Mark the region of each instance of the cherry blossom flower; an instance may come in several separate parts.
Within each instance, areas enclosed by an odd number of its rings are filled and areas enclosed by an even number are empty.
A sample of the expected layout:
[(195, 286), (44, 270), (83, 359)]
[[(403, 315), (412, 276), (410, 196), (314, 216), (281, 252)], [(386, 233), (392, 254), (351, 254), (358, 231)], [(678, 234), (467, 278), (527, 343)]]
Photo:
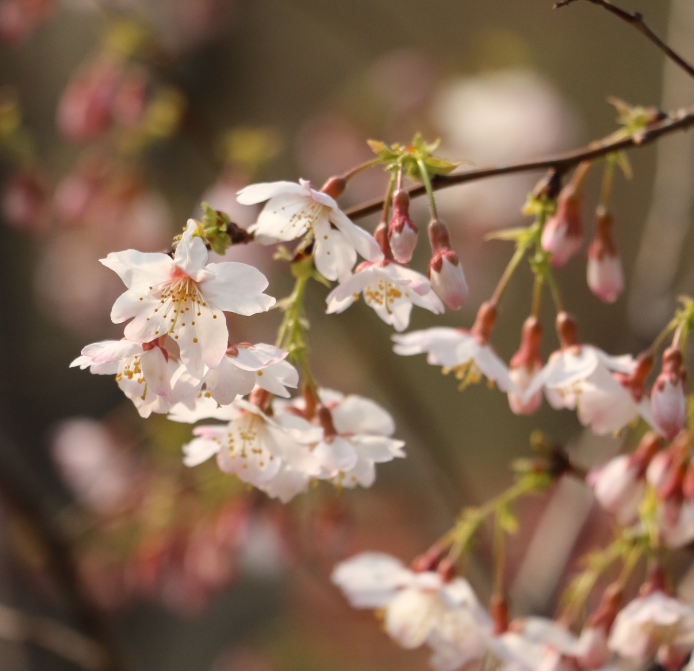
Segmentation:
[(633, 523), (637, 518), (640, 504), (646, 492), (647, 484), (645, 476), (648, 467), (660, 447), (661, 442), (657, 434), (651, 432), (643, 438), (637, 450), (632, 455), (621, 455), (612, 459), (600, 468), (592, 471), (588, 474), (587, 481), (592, 488), (599, 503), (608, 512), (614, 515), (620, 524), (625, 525)]
[(445, 327), (436, 327), (392, 337), (396, 344), (394, 348), (395, 353), (406, 356), (427, 352), (427, 362), (432, 365), (442, 366), (445, 373), (452, 371), (461, 382), (461, 388), (469, 383), (478, 381), (483, 374), (491, 381), (495, 382), (503, 392), (515, 389), (505, 363), (497, 356), (488, 341), (496, 316), (496, 309), (492, 304), (486, 303), (480, 308), (475, 324), (470, 331)]
[(202, 378), (205, 366), (213, 368), (219, 365), (227, 349), (228, 332), (223, 310), (249, 316), (267, 310), (275, 304), (275, 299), (262, 293), (269, 283), (257, 269), (244, 264), (231, 262), (207, 264), (208, 254), (202, 239), (194, 235), (197, 229), (196, 221), (190, 220), (173, 258), (164, 253), (143, 253), (133, 250), (110, 254), (101, 262), (119, 275), (129, 289), (114, 304), (111, 315), (115, 324), (132, 319), (125, 328), (125, 337), (135, 342), (149, 342), (160, 335), (170, 334), (179, 345), (182, 360), (190, 374), (198, 379)]
[(543, 250), (551, 253), (551, 264), (557, 266), (564, 265), (570, 258), (578, 252), (581, 246), (583, 235), (581, 217), (582, 196), (580, 188), (574, 187), (570, 182), (561, 192), (558, 198), (556, 212), (546, 223), (543, 229), (541, 243)]
[(687, 414), (687, 403), (684, 382), (684, 371), (681, 351), (673, 346), (663, 352), (663, 364), (662, 371), (654, 383), (651, 397), (654, 425), (666, 439), (672, 440), (685, 425)]
[(459, 656), (466, 644), (474, 646), (478, 657), (484, 650), (480, 640), (491, 633), (491, 619), (481, 607), (468, 581), (458, 577), (447, 581), (439, 573), (432, 571), (415, 572), (408, 569), (394, 557), (380, 553), (362, 553), (337, 565), (330, 579), (345, 593), (352, 606), (359, 608), (384, 608), (384, 623), (386, 632), (403, 647), (410, 649), (417, 648), (426, 642), (439, 654), (434, 656), (441, 671), (449, 666), (453, 649), (459, 644), (457, 651)]
[(176, 401), (180, 401), (192, 409), (200, 397), (210, 398), (222, 405), (229, 405), (239, 396), (247, 395), (257, 386), (278, 396), (289, 397), (288, 386), (296, 389), (299, 379), (298, 371), (290, 364), (284, 360), (288, 353), (281, 349), (264, 343), (255, 344), (243, 343), (229, 346), (219, 365), (215, 368), (205, 370), (202, 380), (197, 380), (183, 369), (174, 383)]
[(588, 250), (587, 277), (588, 286), (597, 297), (606, 302), (611, 303), (617, 299), (624, 289), (624, 276), (621, 261), (612, 234), (612, 217), (601, 208), (597, 213), (596, 234)]
[(368, 260), (377, 260), (381, 255), (378, 245), (371, 235), (351, 222), (328, 193), (313, 189), (309, 181), (302, 180), (298, 183), (284, 181), (250, 185), (240, 190), (237, 195), (238, 202), (248, 206), (268, 200), (256, 223), (248, 229), (255, 234), (255, 239), (262, 244), (270, 244), (297, 239), (308, 233), (314, 240), (314, 258), (316, 267), (323, 276), (330, 280), (346, 280), (357, 259), (357, 253)]
[(409, 324), (411, 310), (413, 305), (417, 305), (437, 314), (443, 313), (445, 308), (432, 289), (426, 277), (417, 272), (386, 259), (375, 262), (364, 262), (357, 267), (356, 272), (331, 291), (327, 298), (327, 314), (341, 313), (354, 303), (362, 292), (365, 302), (374, 309), (380, 318), (398, 331), (404, 330)]
[(167, 413), (171, 407), (172, 391), (172, 379), (181, 367), (180, 362), (171, 350), (168, 336), (161, 336), (148, 343), (137, 343), (126, 340), (97, 342), (83, 348), (81, 355), (71, 363), (70, 367), (78, 366), (82, 369), (89, 367), (92, 373), (115, 375), (119, 386), (128, 398), (132, 400), (141, 416), (146, 418), (152, 413)]
[(540, 352), (540, 345), (542, 334), (542, 327), (537, 317), (531, 316), (523, 324), (521, 345), (510, 361), (509, 370), (509, 375), (513, 383), (513, 389), (509, 391), (508, 398), (511, 409), (515, 414), (532, 414), (538, 410), (542, 402), (542, 393), (540, 389), (525, 401), (525, 393), (535, 377), (542, 370), (543, 362)]
[(218, 465), (222, 471), (235, 474), (242, 480), (280, 498), (285, 499), (283, 488), (275, 482), (275, 491), (270, 487), (269, 482), (278, 476), (281, 481), (287, 481), (289, 472), (299, 475), (303, 480), (297, 491), (320, 472), (320, 465), (308, 446), (320, 440), (320, 430), (299, 417), (286, 414), (276, 419), (271, 419), (257, 406), (238, 398), (233, 404), (240, 415), (226, 425), (206, 425), (198, 427), (192, 432), (198, 437), (183, 447), (185, 466), (195, 466), (216, 455)]
[(323, 439), (315, 446), (314, 455), (321, 464), (321, 479), (328, 479), (338, 486), (352, 488), (358, 485), (369, 488), (375, 480), (376, 474), (375, 464), (388, 462), (397, 457), (405, 457), (402, 448), (405, 442), (389, 438), (396, 431), (391, 415), (371, 400), (357, 395), (344, 396), (331, 391), (329, 395), (320, 389), (319, 394), (323, 398), (333, 398), (332, 402), (319, 408), (319, 416), (324, 432)]
[(594, 433), (603, 434), (619, 431), (640, 414), (648, 421), (650, 416), (648, 399), (643, 394), (643, 382), (647, 373), (648, 362), (642, 364), (628, 355), (614, 357), (591, 345), (578, 344), (575, 321), (564, 312), (557, 316), (557, 327), (562, 347), (551, 355), (543, 370), (536, 376), (525, 391), (525, 400), (529, 399), (543, 387), (549, 403), (556, 409), (564, 408), (577, 409), (579, 420), (585, 425), (590, 425)]
[(637, 597), (618, 613), (608, 642), (609, 648), (624, 657), (643, 663), (649, 662), (657, 653), (659, 659), (674, 652), (682, 654), (682, 662), (694, 647), (694, 608), (666, 594), (658, 589), (647, 596)]

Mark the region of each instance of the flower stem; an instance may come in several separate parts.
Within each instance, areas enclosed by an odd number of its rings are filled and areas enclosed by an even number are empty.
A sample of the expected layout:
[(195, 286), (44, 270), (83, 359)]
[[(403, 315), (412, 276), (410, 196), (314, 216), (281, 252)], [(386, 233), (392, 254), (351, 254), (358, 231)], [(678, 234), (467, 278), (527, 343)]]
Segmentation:
[(384, 200), (381, 221), (386, 224), (388, 223), (389, 214), (392, 198), (393, 192), (395, 188), (396, 180), (396, 171), (392, 169), (386, 193)]
[(342, 175), (342, 180), (349, 181), (350, 179), (364, 170), (376, 165), (380, 163), (382, 159), (379, 156), (355, 167), (350, 170)]
[(550, 289), (555, 305), (557, 313), (564, 312), (563, 304), (559, 290), (558, 286), (555, 279), (551, 268), (547, 265), (546, 271), (545, 278)]
[(305, 384), (312, 392), (316, 393), (316, 385), (308, 364), (307, 353), (307, 347), (304, 335), (305, 327), (303, 321), (304, 308), (303, 304), (306, 286), (309, 278), (306, 274), (297, 274), (295, 286), (290, 296), (286, 299), (284, 319), (278, 331), (277, 346), (287, 351), (290, 357), (302, 374)]
[(542, 291), (544, 283), (542, 275), (536, 274), (533, 288), (532, 307), (532, 315), (539, 319), (541, 310), (542, 298)]
[(438, 217), (437, 209), (432, 186), (426, 165), (422, 159), (418, 159), (417, 161), (422, 179), (427, 195), (432, 219), (437, 219)]
[(501, 277), (494, 291), (490, 300), (496, 305), (498, 305), (509, 282), (513, 274), (524, 257), (527, 250), (530, 245), (530, 241), (526, 242), (519, 242), (514, 254)]
[(600, 196), (599, 207), (606, 211), (608, 210), (610, 200), (612, 192), (615, 163), (615, 159), (614, 155), (608, 155), (606, 158)]
[(506, 533), (500, 519), (502, 512), (498, 509), (495, 513), (494, 524), (494, 540), (493, 544), (494, 566), (494, 593), (502, 598), (504, 594), (505, 556)]
[(668, 324), (659, 334), (644, 354), (650, 356), (654, 356), (671, 333), (678, 327), (679, 323), (678, 317), (674, 317)]

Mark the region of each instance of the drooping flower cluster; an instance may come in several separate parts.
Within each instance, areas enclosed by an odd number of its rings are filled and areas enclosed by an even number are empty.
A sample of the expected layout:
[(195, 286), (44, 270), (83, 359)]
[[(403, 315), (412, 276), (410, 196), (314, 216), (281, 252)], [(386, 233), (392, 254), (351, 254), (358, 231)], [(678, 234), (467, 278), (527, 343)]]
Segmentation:
[(263, 409), (240, 398), (224, 408), (203, 401), (192, 414), (184, 407), (181, 414), (175, 406), (170, 418), (179, 421), (193, 422), (210, 417), (229, 420), (228, 424), (198, 426), (192, 432), (198, 437), (184, 447), (186, 465), (194, 466), (215, 456), (221, 471), (234, 474), (242, 480), (285, 502), (307, 489), (310, 480), (327, 480), (339, 487), (371, 486), (375, 479), (375, 465), (403, 456), (403, 442), (390, 437), (396, 428), (388, 413), (372, 401), (356, 395), (345, 396), (330, 390), (318, 390), (318, 407), (311, 407), (301, 399), (271, 402)]

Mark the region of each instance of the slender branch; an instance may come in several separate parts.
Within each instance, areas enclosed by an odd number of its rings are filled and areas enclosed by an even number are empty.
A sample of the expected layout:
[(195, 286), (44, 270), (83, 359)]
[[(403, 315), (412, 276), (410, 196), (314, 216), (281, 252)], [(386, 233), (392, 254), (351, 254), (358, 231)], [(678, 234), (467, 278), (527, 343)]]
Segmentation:
[[(630, 149), (648, 144), (664, 136), (679, 130), (685, 130), (694, 125), (694, 107), (689, 107), (678, 111), (655, 123), (642, 132), (625, 138), (615, 139), (609, 136), (584, 148), (562, 153), (555, 156), (533, 161), (504, 166), (483, 168), (450, 175), (436, 175), (431, 180), (434, 191), (465, 183), (498, 176), (552, 169), (562, 174), (584, 161), (591, 161), (605, 156), (611, 153)], [(378, 199), (346, 210), (346, 214), (352, 219), (362, 218), (380, 210), (384, 200)], [(408, 189), (409, 197), (416, 197), (427, 193), (423, 184)]]
[[(694, 67), (690, 64), (664, 42), (645, 22), (642, 14), (638, 12), (631, 13), (620, 8), (612, 4), (607, 0), (586, 0), (594, 4), (600, 6), (634, 27), (660, 49), (663, 53), (692, 77), (694, 77)], [(577, 0), (562, 0), (554, 5), (555, 9), (563, 7), (573, 3)]]

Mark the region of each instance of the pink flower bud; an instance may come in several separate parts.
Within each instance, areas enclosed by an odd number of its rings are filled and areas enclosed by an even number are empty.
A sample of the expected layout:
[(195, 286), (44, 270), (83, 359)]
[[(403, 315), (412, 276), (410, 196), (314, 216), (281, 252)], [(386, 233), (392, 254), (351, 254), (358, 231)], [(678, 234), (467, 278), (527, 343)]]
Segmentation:
[(457, 310), (461, 308), (468, 296), (468, 288), (461, 263), (451, 248), (447, 228), (442, 221), (434, 219), (429, 222), (428, 231), (433, 254), (429, 266), (428, 274), (433, 290), (450, 309)]
[(653, 419), (658, 430), (666, 439), (673, 440), (685, 425), (687, 412), (687, 402), (684, 385), (685, 375), (682, 364), (682, 354), (680, 350), (674, 347), (670, 347), (663, 353), (663, 364), (662, 371), (655, 381), (651, 396)]
[(531, 414), (537, 411), (542, 403), (542, 391), (540, 390), (527, 400), (523, 398), (526, 390), (535, 376), (539, 373), (543, 366), (543, 362), (540, 352), (540, 346), (542, 335), (542, 327), (537, 317), (531, 316), (523, 324), (521, 345), (511, 360), (509, 374), (515, 385), (515, 391), (509, 392), (508, 397), (510, 408), (516, 414)]
[(557, 266), (563, 265), (580, 249), (582, 242), (582, 229), (581, 214), (582, 196), (572, 184), (568, 184), (559, 194), (556, 213), (546, 222), (543, 230), (541, 242), (543, 250), (552, 254), (551, 261), (552, 265)]
[(596, 231), (595, 236), (588, 250), (587, 282), (590, 289), (597, 297), (606, 302), (614, 302), (622, 292), (624, 288), (624, 277), (620, 258), (612, 236), (612, 217), (600, 207), (597, 213)]
[(408, 263), (411, 259), (418, 240), (418, 229), (409, 216), (409, 204), (410, 200), (407, 192), (398, 188), (393, 197), (393, 216), (390, 223), (388, 234), (394, 259), (400, 263)]

